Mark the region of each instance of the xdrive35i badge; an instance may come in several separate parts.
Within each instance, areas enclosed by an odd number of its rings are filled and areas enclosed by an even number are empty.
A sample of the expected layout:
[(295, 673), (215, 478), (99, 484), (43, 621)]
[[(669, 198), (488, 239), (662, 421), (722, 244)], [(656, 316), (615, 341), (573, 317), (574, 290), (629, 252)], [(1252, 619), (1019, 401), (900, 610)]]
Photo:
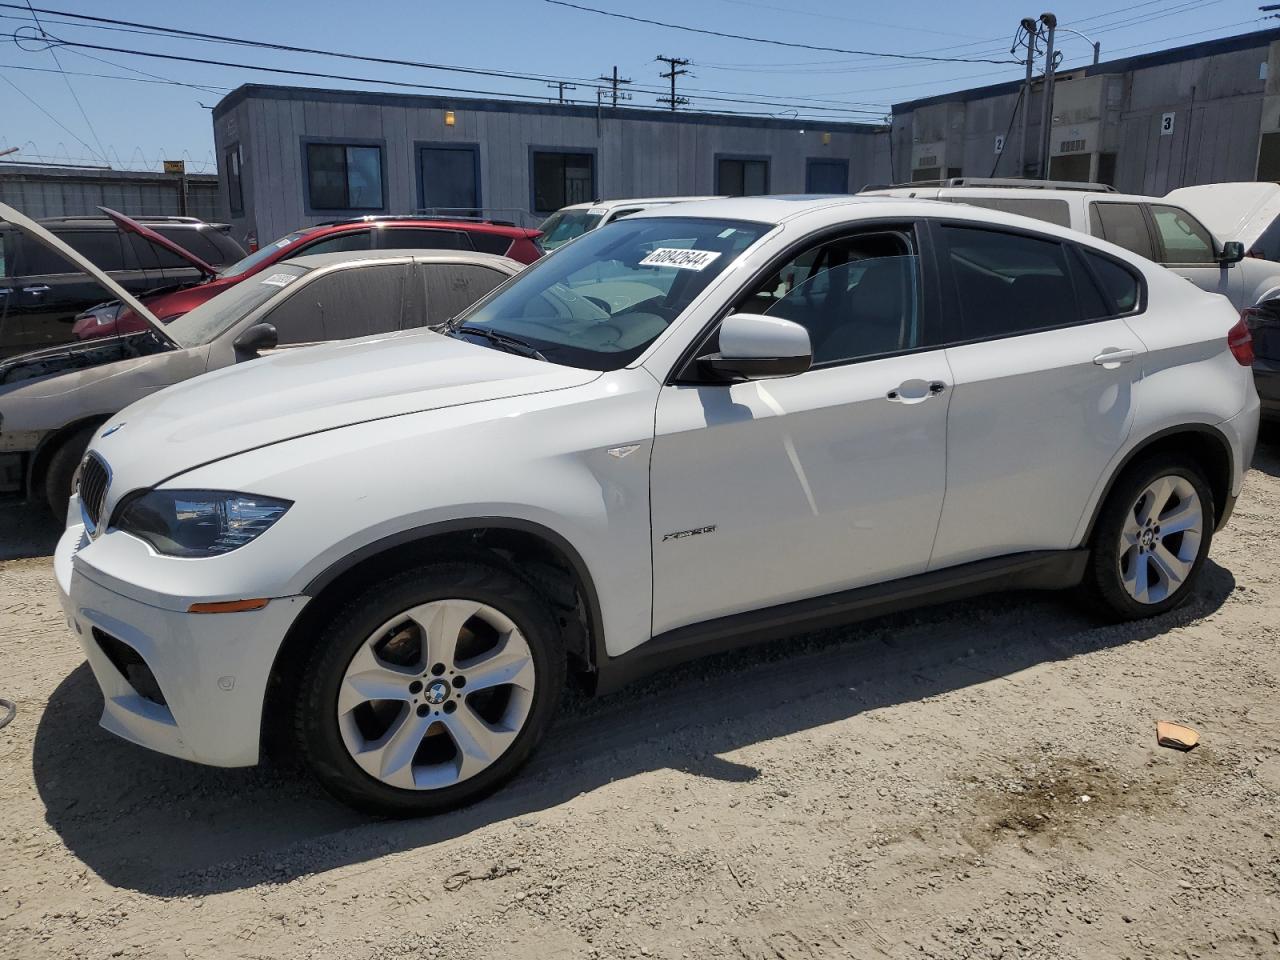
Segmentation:
[(702, 527), (673, 532), (663, 535), (662, 542), (681, 539), (699, 535), (713, 533), (716, 529), (715, 524)]

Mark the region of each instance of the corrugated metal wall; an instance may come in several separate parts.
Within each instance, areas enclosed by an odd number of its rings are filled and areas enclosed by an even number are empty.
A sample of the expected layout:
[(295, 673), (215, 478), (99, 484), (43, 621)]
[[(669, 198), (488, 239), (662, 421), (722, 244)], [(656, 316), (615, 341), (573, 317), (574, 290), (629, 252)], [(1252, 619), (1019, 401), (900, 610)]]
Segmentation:
[[(1205, 54), (1174, 52), (1175, 61), (1150, 64), (1120, 62), (1114, 75), (1117, 85), (1116, 103), (1109, 102), (1099, 118), (1099, 135), (1090, 141), (1089, 151), (1117, 152), (1115, 186), (1121, 192), (1160, 196), (1179, 186), (1217, 182), (1253, 180), (1256, 175), (1268, 62), (1275, 42), (1265, 35), (1253, 45), (1214, 54), (1211, 43)], [(1020, 120), (1008, 131), (1018, 92), (968, 91), (894, 109), (894, 174), (899, 182), (909, 177), (911, 147), (941, 136), (936, 123), (946, 107), (963, 107), (964, 122), (961, 173), (982, 178), (992, 173), (995, 137), (1008, 134), (1006, 152), (997, 171), (1000, 176), (1015, 176)], [(1038, 153), (1042, 92), (1037, 83), (1031, 100), (1028, 163), (1034, 166)], [(1089, 82), (1078, 78), (1108, 76), (1108, 63), (1097, 68), (1073, 71), (1059, 81), (1058, 92), (1068, 88), (1067, 84)], [(1070, 119), (1055, 111), (1055, 133), (1070, 126)], [(1161, 134), (1162, 116), (1173, 113), (1173, 132)]]
[[(114, 171), (51, 171), (28, 167), (0, 169), (0, 200), (35, 218), (62, 216), (99, 215), (98, 206), (106, 206), (129, 215), (181, 215), (180, 185), (177, 177)], [(187, 215), (210, 221), (217, 220), (221, 204), (217, 176), (208, 175), (187, 177)]]
[(388, 212), (409, 213), (419, 208), (417, 144), (478, 144), (482, 205), (491, 214), (535, 225), (540, 218), (531, 212), (530, 147), (590, 150), (596, 154), (596, 195), (604, 198), (714, 194), (717, 153), (769, 157), (771, 193), (799, 193), (805, 191), (807, 158), (834, 158), (849, 161), (849, 191), (888, 178), (888, 135), (870, 129), (772, 128), (765, 126), (697, 123), (601, 114), (562, 116), (495, 109), (469, 109), (464, 100), (454, 106), (455, 126), (446, 125), (444, 108), (434, 105), (413, 106), (409, 97), (368, 98), (370, 102), (318, 101), (313, 93), (306, 99), (250, 95), (228, 109), (215, 111), (215, 139), (221, 174), (226, 177), (226, 152), (239, 143), (243, 166), (244, 216), (234, 218), (226, 207), (221, 218), (230, 219), (237, 236), (252, 231), (264, 242), (304, 225), (336, 217), (336, 213), (308, 215), (304, 201), (303, 144), (307, 138), (347, 138), (380, 141), (384, 147)]

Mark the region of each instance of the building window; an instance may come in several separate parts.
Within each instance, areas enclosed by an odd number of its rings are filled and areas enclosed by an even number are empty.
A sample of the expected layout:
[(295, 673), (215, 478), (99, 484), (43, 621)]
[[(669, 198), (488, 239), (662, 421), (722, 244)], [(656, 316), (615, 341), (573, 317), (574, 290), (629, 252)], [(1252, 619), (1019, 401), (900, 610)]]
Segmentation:
[(754, 196), (767, 194), (769, 190), (769, 159), (761, 157), (716, 157), (716, 193), (731, 196)]
[(532, 179), (532, 209), (533, 213), (548, 214), (567, 206), (591, 201), (595, 196), (595, 156), (593, 152), (576, 152), (532, 150), (531, 155)]
[(380, 145), (310, 142), (305, 145), (306, 173), (309, 208), (318, 211), (363, 211), (380, 210), (384, 208), (382, 149)]
[(237, 143), (227, 149), (224, 155), (227, 178), (227, 187), (230, 212), (233, 216), (242, 215), (244, 210), (241, 170), (241, 156), (240, 145)]

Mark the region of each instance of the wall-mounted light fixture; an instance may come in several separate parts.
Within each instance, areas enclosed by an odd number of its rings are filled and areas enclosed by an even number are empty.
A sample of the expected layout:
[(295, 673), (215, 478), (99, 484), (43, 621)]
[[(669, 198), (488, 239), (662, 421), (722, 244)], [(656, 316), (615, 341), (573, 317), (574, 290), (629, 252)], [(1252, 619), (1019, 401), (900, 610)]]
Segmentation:
[(444, 121), (445, 125), (450, 127), (455, 126), (456, 122), (455, 112), (451, 110), (446, 110), (444, 116)]
[(830, 145), (831, 141), (831, 135), (828, 131), (822, 134), (822, 141), (823, 145)]

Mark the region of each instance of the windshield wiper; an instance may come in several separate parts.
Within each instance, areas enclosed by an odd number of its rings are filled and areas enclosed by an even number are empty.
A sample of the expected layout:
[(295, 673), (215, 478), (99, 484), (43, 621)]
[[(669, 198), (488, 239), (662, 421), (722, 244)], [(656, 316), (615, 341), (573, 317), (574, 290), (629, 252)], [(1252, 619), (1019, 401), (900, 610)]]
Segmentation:
[(460, 334), (466, 334), (482, 338), (507, 351), (542, 361), (549, 362), (545, 356), (530, 343), (514, 336), (501, 333), (478, 326), (469, 324), (463, 324), (448, 329), (448, 335), (455, 337)]

